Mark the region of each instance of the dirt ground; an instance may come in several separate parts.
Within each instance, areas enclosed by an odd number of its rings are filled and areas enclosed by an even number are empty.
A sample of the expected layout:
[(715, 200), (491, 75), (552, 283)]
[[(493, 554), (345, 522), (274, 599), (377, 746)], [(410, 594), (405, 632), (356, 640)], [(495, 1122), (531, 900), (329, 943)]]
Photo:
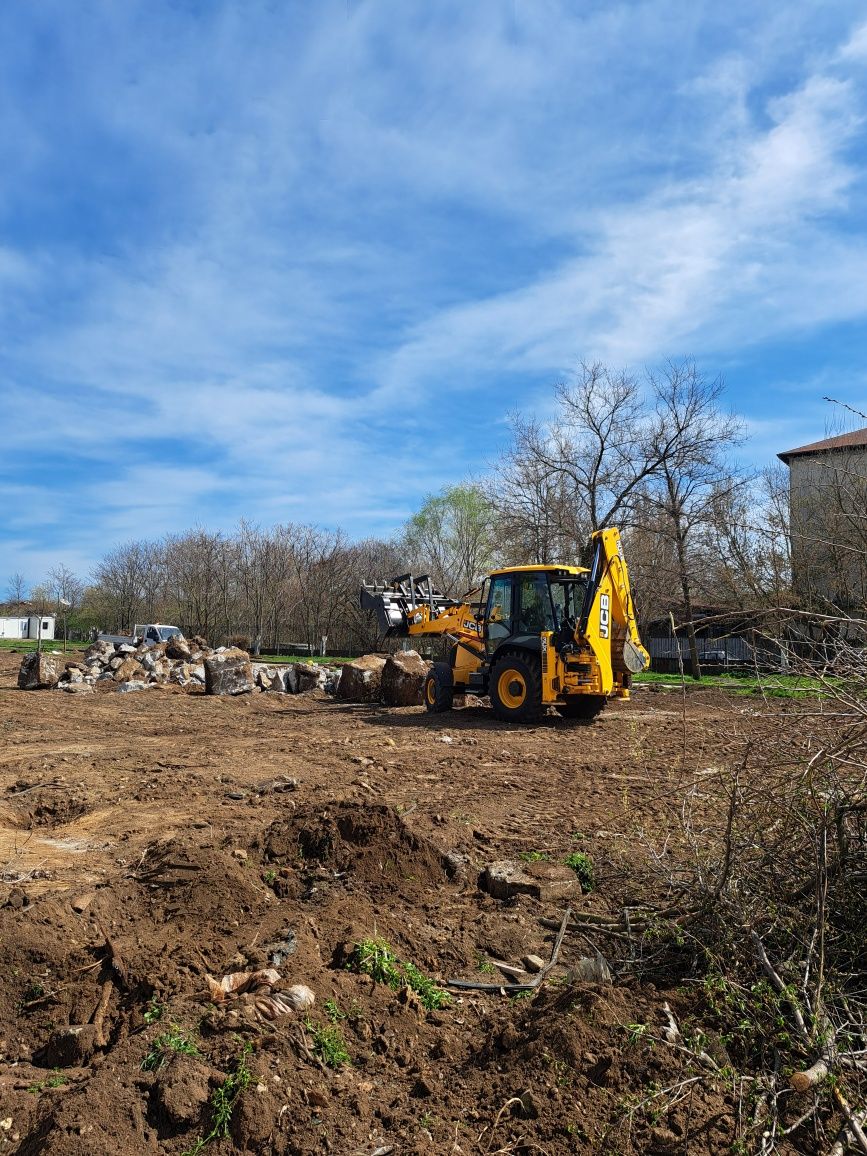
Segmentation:
[[(617, 913), (630, 903), (667, 904), (635, 868), (651, 847), (670, 855), (681, 837), (677, 814), (695, 777), (738, 757), (757, 707), (751, 699), (641, 691), (588, 726), (552, 717), (525, 729), (501, 724), (481, 705), (434, 717), (421, 710), (346, 704), (326, 697), (259, 694), (224, 699), (162, 686), (138, 694), (25, 692), (14, 689), (20, 655), (3, 654), (0, 665), (0, 1152), (62, 1156), (194, 1153), (216, 1127), (208, 1153), (404, 1153), (730, 1152), (738, 1134), (734, 1103), (722, 1087), (695, 1080), (674, 1097), (656, 1093), (683, 1078), (683, 1058), (657, 1042), (666, 1021), (664, 1005), (688, 1022), (695, 995), (675, 974), (652, 981), (613, 957), (614, 983), (583, 983), (567, 974), (579, 958), (617, 944), (567, 931), (556, 965), (533, 998), (457, 989), (446, 1007), (428, 1011), (415, 994), (372, 981), (352, 968), (353, 945), (382, 936), (400, 957), (434, 978), (507, 983), (492, 960), (518, 965), (528, 952), (549, 960), (557, 927), (568, 904), (584, 913)], [(497, 900), (479, 889), (479, 872), (494, 861), (558, 863), (577, 850), (593, 857), (595, 889)], [(307, 984), (317, 999), (309, 1013), (262, 1021), (249, 998), (214, 1005), (204, 977), (276, 965), (284, 985)], [(351, 1060), (333, 1069), (317, 1058), (316, 1035), (336, 1022)], [(250, 1079), (221, 1119), (216, 1108), (231, 1100), (240, 1070)]]

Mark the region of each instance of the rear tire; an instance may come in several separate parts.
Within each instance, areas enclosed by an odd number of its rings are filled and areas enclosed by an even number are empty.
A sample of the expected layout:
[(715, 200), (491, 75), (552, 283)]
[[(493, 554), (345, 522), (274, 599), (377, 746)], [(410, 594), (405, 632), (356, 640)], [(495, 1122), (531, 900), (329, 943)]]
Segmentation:
[(505, 721), (530, 722), (537, 721), (543, 713), (542, 695), (541, 664), (538, 656), (528, 653), (507, 653), (496, 660), (491, 670), (489, 682), (489, 694), (495, 716)]
[(575, 720), (591, 721), (597, 717), (605, 707), (608, 701), (605, 695), (597, 695), (584, 694), (572, 696), (566, 703), (557, 703), (557, 709), (562, 717)]
[(453, 708), (454, 688), (453, 671), (447, 662), (435, 662), (425, 678), (423, 689), (423, 698), (427, 711), (433, 713), (443, 713)]

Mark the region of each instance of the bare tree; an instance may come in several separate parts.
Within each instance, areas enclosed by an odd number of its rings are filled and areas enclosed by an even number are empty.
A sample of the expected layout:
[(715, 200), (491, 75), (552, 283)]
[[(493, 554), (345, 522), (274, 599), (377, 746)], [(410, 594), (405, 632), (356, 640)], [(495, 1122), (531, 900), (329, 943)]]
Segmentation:
[(15, 604), (16, 612), (20, 613), (22, 603), (25, 601), (27, 585), (24, 576), (17, 572), (9, 578), (6, 593), (6, 597), (9, 602)]
[(358, 593), (361, 583), (370, 580), (387, 582), (399, 573), (406, 566), (406, 559), (400, 543), (372, 538), (367, 538), (349, 547), (347, 558), (347, 595), (343, 610), (342, 627), (349, 650), (377, 651), (383, 648), (384, 640), (375, 613), (361, 609)]
[(552, 471), (535, 455), (515, 444), (500, 458), (492, 479), (496, 534), (503, 560), (514, 564), (538, 564), (569, 560), (579, 556), (586, 539), (587, 523), (580, 510), (570, 499), (570, 488), (565, 474)]
[(756, 476), (744, 476), (738, 484), (721, 487), (712, 497), (710, 522), (703, 529), (706, 583), (724, 603), (744, 611), (761, 610), (792, 605), (792, 584), (788, 508), (788, 477), (784, 466), (767, 468)]
[(159, 554), (159, 563), (163, 590), (173, 609), (167, 611), (172, 621), (179, 622), (189, 632), (212, 638), (218, 629), (226, 548), (226, 540), (220, 532), (211, 532), (198, 527), (181, 535), (171, 535), (164, 539)]
[(45, 585), (54, 604), (56, 615), (62, 620), (63, 628), (64, 651), (68, 640), (70, 615), (74, 614), (80, 607), (85, 590), (85, 586), (72, 571), (61, 563), (51, 569)]
[(142, 542), (129, 542), (110, 551), (95, 569), (93, 599), (96, 608), (107, 622), (117, 629), (130, 632), (137, 621), (154, 621), (154, 608), (158, 603), (162, 588), (163, 572), (160, 547), (156, 543)]
[(348, 594), (351, 574), (346, 540), (341, 530), (332, 531), (313, 526), (298, 527), (291, 563), (294, 610), (293, 616), (311, 652), (317, 650), (322, 639), (329, 637), (340, 622)]
[(692, 675), (698, 680), (701, 676), (693, 609), (694, 567), (690, 547), (699, 530), (711, 520), (715, 501), (737, 483), (737, 473), (730, 459), (730, 450), (743, 439), (743, 422), (738, 418), (719, 409), (724, 387), (722, 379), (708, 380), (697, 369), (693, 362), (669, 362), (661, 373), (649, 375), (655, 398), (655, 408), (644, 457), (657, 463), (649, 476), (648, 496), (663, 516), (662, 527), (673, 545), (677, 564), (677, 579), (682, 599)]
[(667, 446), (647, 437), (648, 419), (642, 383), (635, 376), (600, 365), (582, 363), (577, 382), (556, 387), (557, 415), (546, 425), (517, 414), (512, 421), (514, 440), (510, 453), (512, 460), (538, 467), (544, 477), (558, 479), (562, 486), (556, 496), (571, 507), (571, 532), (583, 541), (593, 531), (617, 522), (624, 526), (631, 521), (633, 507), (648, 479), (659, 469), (660, 453), (667, 452)]

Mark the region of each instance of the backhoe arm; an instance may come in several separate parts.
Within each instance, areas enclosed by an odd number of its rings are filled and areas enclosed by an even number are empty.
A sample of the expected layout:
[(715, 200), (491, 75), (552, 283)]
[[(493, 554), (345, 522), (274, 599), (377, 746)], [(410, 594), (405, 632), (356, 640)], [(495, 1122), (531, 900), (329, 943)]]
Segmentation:
[(576, 631), (576, 642), (586, 641), (594, 652), (603, 674), (603, 682), (606, 687), (612, 686), (617, 675), (637, 673), (649, 666), (650, 658), (640, 639), (619, 530), (614, 527), (593, 532), (590, 540), (593, 546), (593, 557), (580, 619)]

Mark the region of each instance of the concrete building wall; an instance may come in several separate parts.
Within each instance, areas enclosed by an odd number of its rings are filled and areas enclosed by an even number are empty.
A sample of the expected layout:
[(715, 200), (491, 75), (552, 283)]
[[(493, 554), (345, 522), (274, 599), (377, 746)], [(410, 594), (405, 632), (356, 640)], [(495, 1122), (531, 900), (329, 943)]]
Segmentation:
[(799, 593), (819, 609), (823, 603), (848, 610), (862, 608), (867, 604), (867, 446), (793, 456), (789, 461), (790, 477), (790, 527), (794, 584)]

